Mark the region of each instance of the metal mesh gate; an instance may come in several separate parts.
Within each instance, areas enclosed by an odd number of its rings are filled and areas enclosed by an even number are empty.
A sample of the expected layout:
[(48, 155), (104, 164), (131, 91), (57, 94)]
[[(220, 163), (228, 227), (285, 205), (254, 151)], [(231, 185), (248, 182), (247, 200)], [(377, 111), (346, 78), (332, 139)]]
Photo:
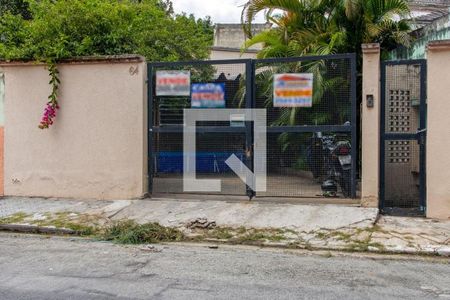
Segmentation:
[[(356, 62), (354, 53), (328, 56), (251, 60), (204, 61), (149, 64), (149, 148), (151, 152), (149, 156), (150, 189), (153, 194), (172, 194), (183, 193), (183, 119), (183, 110), (192, 108), (191, 96), (157, 96), (155, 92), (155, 75), (158, 71), (181, 70), (190, 71), (191, 84), (202, 83), (223, 83), (225, 87), (225, 108), (264, 108), (267, 113), (267, 192), (257, 192), (256, 197), (293, 197), (320, 198), (331, 195), (324, 193), (323, 184), (330, 178), (336, 182), (337, 193), (331, 196), (339, 198), (355, 198), (357, 191), (357, 154), (358, 146), (356, 132)], [(196, 170), (197, 178), (216, 178), (222, 181), (221, 195), (241, 195), (255, 196), (252, 192), (226, 164), (225, 160), (233, 154), (251, 168), (253, 161), (252, 145), (254, 144), (252, 126), (237, 126), (231, 122), (196, 122)], [(273, 102), (274, 88), (274, 75), (279, 74), (313, 74), (313, 94), (311, 107), (275, 107)], [(343, 144), (348, 146), (345, 155), (352, 158), (348, 162), (351, 167), (339, 169), (336, 151)]]
[[(150, 97), (150, 135), (149, 139), (152, 159), (149, 165), (151, 184), (151, 190), (153, 194), (174, 194), (183, 193), (183, 110), (191, 108), (191, 96), (157, 96), (152, 87)], [(196, 136), (196, 172), (198, 178), (217, 178), (222, 180), (222, 191), (217, 194), (246, 196), (247, 190), (246, 185), (230, 169), (224, 162), (232, 154), (245, 161), (244, 150), (248, 141), (245, 128), (231, 127), (229, 122), (216, 122), (198, 122)], [(235, 60), (231, 61), (204, 61), (149, 64), (149, 75), (152, 82), (151, 86), (155, 88), (155, 74), (161, 70), (190, 71), (190, 84), (203, 83), (219, 83), (224, 84), (225, 92), (225, 108), (234, 108), (245, 107), (250, 98), (242, 84), (245, 80), (250, 69), (249, 60)]]
[(384, 62), (382, 68), (381, 145), (381, 203), (384, 210), (401, 208), (406, 209), (424, 209), (425, 203), (425, 139), (426, 117), (426, 93), (425, 88), (426, 64), (424, 60)]
[[(357, 158), (356, 125), (356, 73), (354, 55), (334, 55), (330, 56), (255, 60), (254, 104), (256, 108), (265, 108), (267, 112), (268, 135), (267, 154), (267, 170), (268, 176), (267, 191), (259, 196), (276, 197), (305, 197), (309, 198), (324, 197), (323, 183), (330, 177), (330, 173), (334, 173), (336, 161), (331, 158), (336, 154), (332, 150), (341, 142), (348, 142), (351, 146), (352, 158)], [(273, 83), (275, 74), (291, 74), (293, 73), (308, 73), (313, 74), (313, 102), (311, 107), (273, 107)], [(353, 159), (351, 170), (339, 170), (340, 179), (336, 179), (337, 183), (337, 197), (344, 198), (356, 197), (356, 160)]]

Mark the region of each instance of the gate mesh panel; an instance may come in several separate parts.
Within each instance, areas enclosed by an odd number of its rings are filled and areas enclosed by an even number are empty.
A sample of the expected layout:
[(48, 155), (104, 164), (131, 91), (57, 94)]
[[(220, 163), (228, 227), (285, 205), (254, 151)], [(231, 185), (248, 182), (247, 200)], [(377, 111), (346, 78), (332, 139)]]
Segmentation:
[[(256, 64), (255, 83), (256, 107), (267, 109), (267, 123), (269, 127), (280, 126), (343, 125), (351, 120), (352, 113), (351, 88), (351, 61), (347, 58), (328, 58), (291, 62), (260, 62)], [(315, 155), (308, 154), (311, 147), (313, 131), (306, 133), (269, 133), (267, 149), (268, 181), (267, 193), (256, 193), (260, 196), (275, 197), (324, 197), (320, 186), (327, 177), (327, 168), (324, 164), (325, 154)], [(313, 73), (313, 102), (312, 107), (275, 107), (273, 102), (274, 94), (273, 80), (275, 74), (284, 74), (288, 73)], [(344, 197), (340, 187), (338, 183), (338, 197)], [(350, 131), (344, 138), (351, 142)]]
[[(304, 197), (308, 198), (323, 197), (321, 185), (326, 179), (335, 179), (338, 193), (336, 197), (347, 198), (342, 192), (341, 182), (339, 178), (333, 176), (332, 171), (334, 166), (338, 172), (340, 167), (331, 164), (338, 164), (338, 157), (332, 158), (331, 150), (337, 141), (351, 141), (351, 135), (346, 133), (323, 133), (323, 138), (328, 137), (334, 141), (327, 150), (324, 144), (313, 138), (313, 133), (269, 133), (267, 141), (267, 191), (264, 193), (257, 193), (258, 196), (267, 197)], [(349, 183), (350, 177), (350, 169), (342, 176), (345, 176), (346, 183)]]
[[(420, 125), (421, 72), (422, 72), (420, 64), (406, 64), (402, 65), (387, 65), (385, 82), (386, 86), (385, 91), (385, 133), (392, 134), (415, 134)], [(420, 172), (420, 147), (416, 139), (408, 140), (385, 140), (385, 207), (411, 208), (418, 207), (420, 198)]]
[[(220, 179), (222, 182), (222, 191), (217, 193), (213, 192), (209, 192), (208, 194), (246, 195), (246, 185), (228, 167), (224, 162), (230, 155), (234, 154), (240, 159), (245, 162), (245, 157), (244, 153), (245, 145), (245, 134), (241, 133), (196, 133), (196, 173), (198, 179)], [(155, 194), (168, 193), (183, 193), (183, 133), (154, 133), (153, 166), (154, 166), (153, 191)]]
[(385, 145), (385, 153), (386, 157), (385, 162), (385, 206), (388, 207), (413, 208), (419, 206), (419, 152), (419, 146), (416, 140), (388, 140)]
[[(159, 70), (189, 70), (191, 74), (191, 83), (225, 83), (226, 93), (226, 108), (246, 108), (251, 103), (246, 103), (247, 85), (254, 75), (255, 86), (253, 107), (267, 109), (267, 125), (275, 130), (267, 133), (267, 159), (268, 183), (266, 192), (257, 192), (257, 197), (323, 197), (321, 186), (322, 182), (329, 177), (329, 166), (323, 161), (327, 159), (324, 151), (318, 153), (311, 150), (313, 132), (321, 131), (323, 134), (347, 140), (351, 144), (351, 126), (346, 133), (323, 133), (325, 131), (332, 131), (332, 125), (341, 125), (352, 120), (352, 56), (343, 56), (336, 57), (330, 56), (322, 58), (301, 58), (294, 62), (285, 62), (269, 60), (251, 62), (216, 64), (166, 64), (152, 67), (154, 75)], [(165, 128), (164, 133), (156, 131), (153, 135), (153, 193), (183, 193), (182, 177), (183, 167), (183, 134), (177, 129), (169, 129), (183, 126), (183, 109), (192, 107), (190, 97), (153, 96), (153, 121), (155, 127)], [(245, 162), (245, 144), (251, 133), (242, 131), (230, 133), (218, 132), (210, 132), (207, 126), (233, 127), (230, 122), (196, 122), (200, 126), (209, 133), (197, 133), (197, 162), (196, 169), (198, 178), (220, 178), (222, 182), (222, 194), (235, 195), (246, 195), (246, 185), (223, 163), (232, 153)], [(313, 86), (313, 107), (299, 107), (293, 108), (273, 107), (273, 75), (285, 73), (312, 73), (314, 77)], [(246, 64), (255, 63), (255, 74), (246, 74)], [(339, 182), (337, 182), (338, 197), (344, 197)]]
[[(185, 70), (191, 72), (191, 84), (196, 83), (225, 83), (225, 98), (226, 108), (244, 108), (246, 104), (245, 99), (245, 64), (219, 64), (217, 65), (200, 65), (196, 66), (190, 65), (158, 67), (154, 69), (155, 75), (158, 70)], [(187, 108), (191, 108), (191, 100), (190, 96), (182, 97), (184, 96), (160, 96), (154, 98), (153, 106), (154, 118), (154, 122), (155, 126), (173, 125), (183, 125), (183, 109)], [(199, 122), (197, 126), (229, 126), (229, 122)]]
[(420, 65), (394, 65), (386, 67), (385, 114), (385, 133), (415, 133), (419, 127), (420, 91), (421, 83), (420, 85), (421, 73)]
[[(255, 79), (256, 85), (256, 108), (267, 108), (267, 122), (268, 126), (303, 125), (341, 125), (351, 120), (351, 67), (349, 59), (343, 58), (341, 59), (329, 59), (293, 62), (257, 63)], [(312, 73), (314, 77), (313, 84), (313, 103), (312, 107), (299, 107), (295, 108), (281, 107), (274, 107), (273, 102), (273, 79), (275, 74), (283, 74), (285, 73)]]

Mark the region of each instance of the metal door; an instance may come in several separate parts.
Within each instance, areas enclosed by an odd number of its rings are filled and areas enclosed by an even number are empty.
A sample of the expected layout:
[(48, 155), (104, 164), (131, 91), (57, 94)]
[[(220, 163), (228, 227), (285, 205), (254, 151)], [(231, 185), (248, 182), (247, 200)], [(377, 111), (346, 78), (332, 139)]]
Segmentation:
[(380, 208), (385, 212), (408, 214), (424, 214), (426, 206), (426, 166), (425, 161), (426, 139), (426, 60), (408, 60), (406, 61), (387, 61), (381, 63), (381, 123), (380, 130), (381, 134), (380, 151)]

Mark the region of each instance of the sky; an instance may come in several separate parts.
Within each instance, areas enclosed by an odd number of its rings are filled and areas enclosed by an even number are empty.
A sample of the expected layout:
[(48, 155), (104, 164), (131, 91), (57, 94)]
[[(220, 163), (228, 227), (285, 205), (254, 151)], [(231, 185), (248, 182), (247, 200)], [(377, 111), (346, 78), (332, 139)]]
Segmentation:
[[(193, 13), (197, 17), (203, 17), (210, 16), (214, 24), (215, 23), (240, 23), (241, 17), (242, 7), (246, 0), (172, 0), (174, 7), (176, 13), (186, 12), (188, 14)], [(259, 14), (255, 21), (259, 23), (264, 23), (264, 18), (263, 14)]]

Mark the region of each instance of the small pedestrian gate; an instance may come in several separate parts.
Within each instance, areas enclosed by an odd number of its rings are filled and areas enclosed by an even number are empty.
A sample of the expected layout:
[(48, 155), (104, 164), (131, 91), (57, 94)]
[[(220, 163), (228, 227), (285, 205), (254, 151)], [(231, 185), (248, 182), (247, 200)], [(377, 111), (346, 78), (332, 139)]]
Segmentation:
[(423, 214), (425, 210), (426, 184), (425, 154), (426, 144), (426, 60), (407, 60), (405, 61), (390, 61), (382, 62), (381, 67), (381, 124), (380, 129), (381, 133), (380, 182), (380, 206), (385, 212), (418, 213)]
[[(341, 198), (356, 198), (357, 189), (357, 170), (358, 160), (356, 82), (356, 59), (354, 54), (341, 54), (337, 55), (254, 60), (248, 59), (203, 61), (150, 63), (148, 67), (149, 87), (149, 137), (149, 190), (154, 195), (183, 194), (183, 155), (196, 155), (196, 172), (199, 179), (220, 178), (222, 183), (222, 195), (243, 195), (251, 198), (255, 195), (225, 163), (226, 159), (234, 154), (252, 170), (253, 164), (253, 126), (236, 118), (226, 122), (196, 122), (196, 154), (183, 154), (183, 131), (184, 127), (183, 110), (194, 107), (192, 100), (193, 90), (205, 88), (197, 84), (211, 84), (211, 88), (224, 90), (223, 108), (241, 109), (264, 108), (267, 113), (267, 192), (256, 193), (257, 197), (303, 197), (312, 198), (323, 197), (321, 186), (331, 168), (325, 152), (339, 141), (345, 140), (351, 143), (351, 169), (347, 170), (348, 183), (339, 182), (339, 191), (337, 196)], [(302, 107), (280, 107), (273, 105), (275, 74), (289, 75), (306, 73), (313, 77), (313, 85), (312, 106), (307, 104)], [(182, 87), (169, 93), (157, 87), (157, 76), (166, 76), (171, 73), (175, 76), (190, 76), (191, 94)], [(319, 140), (321, 144), (319, 149), (313, 145)], [(343, 185), (348, 192), (341, 192)]]

